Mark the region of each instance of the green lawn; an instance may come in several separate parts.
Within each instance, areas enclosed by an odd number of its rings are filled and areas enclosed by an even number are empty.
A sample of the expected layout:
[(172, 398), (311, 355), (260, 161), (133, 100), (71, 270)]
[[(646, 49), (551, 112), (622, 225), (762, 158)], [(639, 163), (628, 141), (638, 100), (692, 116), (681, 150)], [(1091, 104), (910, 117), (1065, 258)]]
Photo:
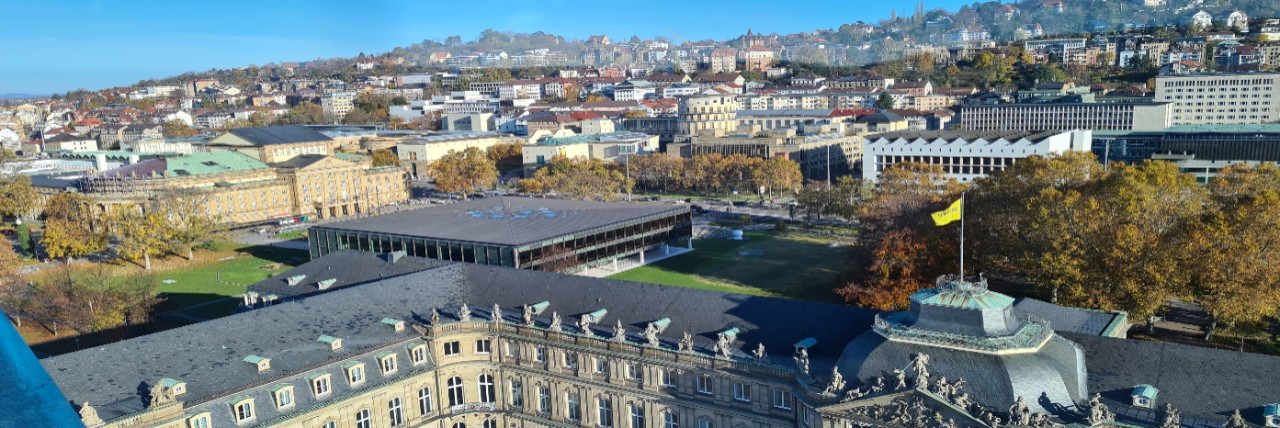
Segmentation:
[(300, 239), (306, 237), (307, 231), (306, 229), (299, 229), (286, 232), (274, 234), (274, 238), (277, 239), (287, 240)]
[[(214, 261), (187, 268), (158, 272), (155, 276), (159, 284), (159, 291), (169, 297), (160, 311), (173, 310), (203, 302), (230, 296), (237, 296), (245, 292), (247, 286), (257, 282), (307, 260), (307, 255), (305, 251), (267, 247), (247, 247)], [(278, 264), (275, 269), (263, 269), (263, 266)]]
[(614, 275), (609, 278), (754, 295), (783, 297), (828, 302), (839, 302), (838, 297), (832, 291), (835, 277), (840, 273), (848, 248), (843, 246), (831, 246), (838, 240), (829, 237), (792, 232), (748, 231), (746, 240), (708, 239), (694, 241), (694, 251)]

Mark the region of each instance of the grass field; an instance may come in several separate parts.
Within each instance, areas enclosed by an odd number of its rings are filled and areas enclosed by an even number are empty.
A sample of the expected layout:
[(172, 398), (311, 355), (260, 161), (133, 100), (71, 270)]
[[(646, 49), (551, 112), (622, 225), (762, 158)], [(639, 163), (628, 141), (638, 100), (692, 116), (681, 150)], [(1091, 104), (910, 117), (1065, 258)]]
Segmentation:
[(300, 239), (306, 237), (307, 232), (306, 229), (299, 229), (275, 234), (273, 238), (278, 239), (289, 240), (296, 239)]
[(838, 297), (832, 292), (834, 279), (840, 273), (847, 249), (844, 245), (832, 246), (841, 241), (830, 237), (791, 232), (749, 231), (743, 241), (723, 239), (707, 239), (694, 241), (694, 251), (614, 275), (609, 278), (736, 293), (792, 298), (828, 302), (839, 302)]
[(235, 247), (225, 246), (210, 254), (210, 258), (204, 262), (154, 273), (156, 280), (160, 282), (158, 290), (166, 295), (167, 300), (158, 310), (167, 311), (221, 298), (243, 294), (247, 286), (257, 282), (307, 260), (306, 251), (268, 247)]

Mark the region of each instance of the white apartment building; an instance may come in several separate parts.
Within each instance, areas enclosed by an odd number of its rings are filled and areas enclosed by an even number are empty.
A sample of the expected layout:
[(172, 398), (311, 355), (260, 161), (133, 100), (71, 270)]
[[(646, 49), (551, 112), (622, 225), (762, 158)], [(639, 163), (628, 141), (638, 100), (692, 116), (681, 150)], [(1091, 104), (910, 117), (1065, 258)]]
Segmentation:
[(1030, 103), (962, 106), (960, 120), (963, 129), (974, 131), (1039, 131), (1080, 129), (1105, 130), (1159, 131), (1172, 125), (1171, 116), (1172, 104), (1165, 102), (1145, 103)]
[(1211, 74), (1166, 75), (1155, 78), (1155, 101), (1173, 103), (1171, 124), (1254, 124), (1280, 122), (1280, 73), (1221, 73)]
[(1070, 131), (1052, 131), (1035, 133), (1027, 131), (989, 132), (907, 131), (885, 133), (864, 137), (863, 152), (863, 177), (874, 183), (882, 171), (898, 163), (915, 162), (941, 166), (950, 177), (962, 182), (968, 182), (1011, 166), (1020, 159), (1038, 155), (1042, 156), (1073, 151), (1082, 152), (1091, 150), (1092, 130), (1074, 130)]
[(321, 97), (321, 105), (325, 113), (340, 119), (354, 109), (354, 101), (357, 93), (349, 91), (345, 92), (337, 92), (325, 94)]

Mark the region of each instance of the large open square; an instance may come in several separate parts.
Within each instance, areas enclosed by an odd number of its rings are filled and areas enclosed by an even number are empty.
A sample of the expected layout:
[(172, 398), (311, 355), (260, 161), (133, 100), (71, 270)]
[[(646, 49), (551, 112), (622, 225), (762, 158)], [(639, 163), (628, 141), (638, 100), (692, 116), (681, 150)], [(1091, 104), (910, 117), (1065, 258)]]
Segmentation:
[(711, 238), (695, 240), (692, 252), (631, 269), (609, 277), (616, 279), (763, 296), (782, 297), (836, 303), (840, 298), (832, 291), (848, 252), (847, 239), (800, 232), (747, 231), (742, 241), (723, 238)]

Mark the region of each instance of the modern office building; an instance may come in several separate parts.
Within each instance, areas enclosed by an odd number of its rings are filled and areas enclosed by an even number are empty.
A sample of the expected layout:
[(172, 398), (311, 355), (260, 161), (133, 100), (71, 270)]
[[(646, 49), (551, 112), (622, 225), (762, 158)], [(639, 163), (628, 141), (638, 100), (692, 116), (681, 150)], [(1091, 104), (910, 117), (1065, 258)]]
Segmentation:
[(671, 246), (691, 246), (692, 227), (691, 212), (687, 206), (613, 203), (518, 197), (500, 197), (477, 199), (369, 218), (314, 226), (307, 231), (311, 258), (317, 258), (338, 250), (353, 249), (378, 253), (404, 251), (407, 255), (442, 260), (540, 270), (574, 271), (615, 262), (621, 258), (637, 256), (643, 264), (645, 252), (654, 251), (669, 253)]
[(1170, 127), (1172, 104), (1165, 102), (1146, 103), (1048, 102), (1044, 103), (1027, 103), (980, 105), (970, 105), (961, 107), (960, 122), (963, 129), (969, 131), (1061, 131), (1076, 129), (1155, 131)]
[[(937, 286), (915, 294), (909, 312), (889, 313), (845, 306), (663, 286), (462, 263), (449, 264), (329, 290), (283, 304), (264, 303), (240, 314), (45, 359), (42, 366), (89, 427), (225, 428), (230, 427), (423, 427), (476, 428), (588, 427), (819, 428), (938, 426), (973, 428), (1079, 423), (1083, 426), (1168, 426), (1171, 419), (1196, 427), (1264, 425), (1280, 379), (1280, 357), (1121, 338), (1128, 324), (1124, 313), (1069, 309), (1031, 299), (1016, 299), (988, 290), (984, 282), (942, 278)], [(380, 272), (385, 260), (342, 260), (352, 269)], [(279, 282), (316, 270), (306, 266), (268, 279)], [(1239, 408), (1239, 425), (1227, 424)], [(315, 287), (308, 281), (282, 287)]]
[(967, 182), (984, 176), (1012, 165), (1020, 159), (1036, 155), (1041, 156), (1072, 151), (1090, 151), (1092, 131), (1086, 130), (1036, 132), (1024, 131), (981, 132), (950, 132), (916, 131), (894, 132), (867, 136), (863, 148), (863, 178), (875, 182), (881, 172), (897, 163), (912, 162), (941, 166), (950, 177), (962, 182)]
[(1172, 124), (1256, 124), (1280, 122), (1280, 73), (1214, 73), (1204, 74), (1163, 75), (1155, 77), (1155, 101), (1173, 103)]
[(1100, 161), (1134, 163), (1152, 159), (1157, 159), (1175, 162), (1183, 172), (1194, 174), (1201, 183), (1211, 180), (1224, 167), (1237, 163), (1255, 164), (1265, 162), (1275, 163), (1280, 162), (1280, 124), (1260, 124), (1256, 125), (1181, 125), (1154, 132), (1098, 132), (1093, 135), (1092, 149)]

